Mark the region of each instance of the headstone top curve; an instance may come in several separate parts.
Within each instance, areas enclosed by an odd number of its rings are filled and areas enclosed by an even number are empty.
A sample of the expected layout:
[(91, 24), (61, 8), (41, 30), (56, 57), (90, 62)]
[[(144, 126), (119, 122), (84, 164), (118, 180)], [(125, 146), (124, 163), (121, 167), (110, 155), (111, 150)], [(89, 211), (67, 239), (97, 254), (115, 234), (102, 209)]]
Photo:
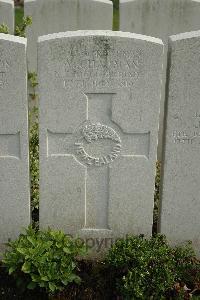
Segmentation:
[(14, 1), (10, 0), (1, 0), (0, 2), (2, 2), (10, 4), (14, 7)]
[(120, 0), (120, 4), (131, 2), (137, 1), (135, 0)]
[[(111, 5), (112, 7), (113, 5), (112, 1), (108, 0), (92, 0), (93, 2), (97, 2)], [(39, 1), (37, 0), (24, 0), (24, 3), (35, 2)], [(5, 2), (7, 1), (8, 2), (12, 0), (1, 0)]]
[(193, 31), (181, 33), (176, 35), (172, 35), (168, 38), (172, 41), (176, 41), (188, 39), (193, 38), (199, 38), (200, 36), (200, 30), (196, 30), (198, 31)]
[(94, 2), (98, 2), (108, 4), (112, 6), (113, 6), (113, 5), (112, 1), (108, 0), (93, 0)]
[(0, 39), (3, 40), (4, 40), (8, 41), (22, 44), (26, 45), (27, 43), (27, 39), (22, 37), (14, 36), (13, 35), (0, 33)]
[(24, 4), (27, 3), (32, 2), (36, 2), (38, 0), (24, 0)]
[(144, 41), (163, 45), (163, 41), (161, 39), (144, 35), (127, 32), (118, 31), (104, 30), (79, 30), (75, 31), (70, 31), (55, 33), (47, 35), (40, 36), (38, 39), (38, 43), (44, 42), (50, 40), (62, 38), (76, 37), (80, 36), (81, 37), (98, 36), (113, 37), (130, 38)]

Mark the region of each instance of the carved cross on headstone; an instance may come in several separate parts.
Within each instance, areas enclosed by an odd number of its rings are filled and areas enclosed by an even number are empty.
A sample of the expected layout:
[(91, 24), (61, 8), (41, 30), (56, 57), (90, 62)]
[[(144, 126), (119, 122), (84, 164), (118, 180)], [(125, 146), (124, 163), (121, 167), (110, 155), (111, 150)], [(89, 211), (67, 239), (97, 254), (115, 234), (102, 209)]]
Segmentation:
[(121, 157), (145, 156), (147, 160), (149, 156), (150, 138), (150, 132), (139, 133), (135, 132), (129, 133), (124, 132), (117, 124), (112, 121), (112, 101), (115, 94), (109, 93), (92, 93), (85, 94), (87, 103), (86, 121), (72, 133), (57, 133), (48, 131), (47, 157), (58, 156), (73, 156), (78, 162), (86, 167), (85, 178), (85, 229), (109, 229), (108, 219), (109, 197), (109, 171), (115, 161)]

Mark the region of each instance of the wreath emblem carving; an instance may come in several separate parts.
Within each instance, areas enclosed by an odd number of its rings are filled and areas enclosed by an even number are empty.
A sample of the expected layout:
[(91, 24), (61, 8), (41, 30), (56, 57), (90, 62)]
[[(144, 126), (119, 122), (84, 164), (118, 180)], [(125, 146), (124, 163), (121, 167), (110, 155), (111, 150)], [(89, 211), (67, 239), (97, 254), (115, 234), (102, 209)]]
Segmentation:
[[(75, 143), (76, 150), (76, 154), (77, 154), (79, 159), (84, 162), (87, 166), (99, 166), (97, 167), (103, 166), (109, 164), (115, 160), (117, 158), (121, 151), (121, 141), (120, 137), (114, 129), (106, 125), (104, 125), (100, 123), (93, 123), (87, 122), (87, 123), (83, 125), (80, 129), (81, 138), (80, 141)], [(97, 141), (103, 140), (106, 139), (113, 141), (114, 144), (112, 148), (111, 152), (106, 155), (105, 155), (98, 157), (91, 156), (85, 151), (84, 146), (86, 144), (91, 144)]]

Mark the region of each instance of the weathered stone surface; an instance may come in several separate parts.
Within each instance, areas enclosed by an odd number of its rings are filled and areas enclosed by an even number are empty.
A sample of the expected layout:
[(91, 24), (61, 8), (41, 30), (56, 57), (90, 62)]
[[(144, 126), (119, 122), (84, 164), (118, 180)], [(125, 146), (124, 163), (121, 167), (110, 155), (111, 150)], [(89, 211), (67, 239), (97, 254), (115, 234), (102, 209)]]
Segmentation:
[(120, 29), (124, 31), (129, 31), (157, 37), (162, 39), (167, 43), (168, 36), (174, 34), (199, 29), (200, 25), (200, 2), (193, 0), (125, 0), (120, 0)]
[(27, 29), (28, 46), (28, 61), (30, 70), (37, 70), (37, 41), (38, 37), (43, 35), (72, 30), (90, 30), (88, 29), (97, 30), (112, 29), (113, 9), (113, 5), (111, 1), (107, 0), (25, 0), (24, 7), (25, 11), (25, 15), (31, 15), (34, 23)]
[(21, 229), (30, 224), (29, 166), (28, 141), (28, 118), (26, 80), (26, 39), (3, 34), (0, 34), (0, 122), (0, 208), (0, 244), (7, 242), (8, 238), (13, 239), (17, 237)]
[(9, 33), (12, 34), (14, 33), (14, 1), (12, 0), (0, 0), (0, 25), (2, 24), (6, 24), (9, 28)]
[(161, 232), (165, 234), (174, 243), (179, 243), (188, 240), (192, 240), (196, 249), (200, 252), (200, 217), (199, 219), (200, 203), (199, 199), (200, 193), (200, 172), (199, 168), (200, 162), (200, 87), (200, 31), (171, 36), (170, 41), (170, 58), (171, 62), (168, 77), (169, 75), (167, 107), (166, 134), (164, 148), (164, 171), (162, 196), (161, 219)]
[(44, 36), (39, 39), (39, 54), (40, 140), (40, 224), (42, 228), (49, 226), (55, 228), (60, 228), (72, 235), (76, 234), (89, 239), (88, 243), (96, 247), (96, 251), (101, 240), (101, 248), (106, 248), (111, 238), (122, 237), (129, 233), (142, 233), (150, 235), (152, 230), (154, 182), (161, 81), (163, 45), (160, 40), (133, 34), (108, 31), (77, 31)]
[(165, 61), (163, 71), (163, 85), (161, 106), (159, 139), (158, 158), (162, 160), (162, 149), (163, 127), (164, 112), (165, 90), (166, 70), (168, 37), (171, 35), (200, 29), (200, 1), (186, 0), (120, 0), (120, 30), (138, 33), (161, 38), (166, 46), (166, 50)]

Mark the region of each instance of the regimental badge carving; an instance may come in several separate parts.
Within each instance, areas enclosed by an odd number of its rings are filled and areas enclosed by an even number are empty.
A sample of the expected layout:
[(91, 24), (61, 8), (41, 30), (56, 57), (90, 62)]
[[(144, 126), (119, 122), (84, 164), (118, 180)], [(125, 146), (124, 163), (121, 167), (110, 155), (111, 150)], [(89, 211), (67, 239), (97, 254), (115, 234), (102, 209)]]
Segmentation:
[[(119, 156), (122, 147), (121, 143), (121, 139), (118, 133), (112, 128), (106, 125), (99, 123), (94, 123), (86, 122), (79, 130), (79, 136), (75, 144), (75, 151), (77, 156), (80, 161), (85, 163), (88, 166), (95, 166), (99, 167), (110, 164), (112, 162)], [(103, 140), (109, 140), (111, 143), (111, 151), (105, 155), (102, 149), (102, 155), (98, 156), (89, 154), (86, 148), (90, 150), (90, 145), (97, 143), (99, 144), (103, 143)]]
[(99, 124), (101, 123), (97, 123), (95, 124), (86, 124), (82, 129), (82, 133), (85, 139), (88, 143), (91, 143), (92, 141), (96, 141), (99, 139), (110, 139), (118, 143), (121, 143), (120, 137), (118, 135), (113, 129), (105, 125)]

